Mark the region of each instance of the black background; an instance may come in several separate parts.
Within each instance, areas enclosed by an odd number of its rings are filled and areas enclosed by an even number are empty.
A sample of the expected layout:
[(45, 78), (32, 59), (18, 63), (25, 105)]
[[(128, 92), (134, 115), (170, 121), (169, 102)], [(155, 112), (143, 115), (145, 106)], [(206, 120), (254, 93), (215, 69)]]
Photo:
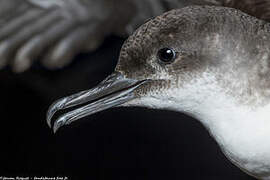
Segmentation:
[(167, 179), (171, 180), (178, 179), (217, 179), (244, 180), (252, 179), (229, 162), (222, 153), (215, 142), (199, 122), (182, 114), (173, 112), (152, 110), (140, 108), (117, 108), (98, 113), (80, 120), (67, 127), (61, 128), (57, 134), (53, 134), (52, 130), (48, 128), (45, 118), (48, 107), (54, 100), (94, 86), (112, 72), (117, 62), (118, 56), (123, 40), (116, 37), (110, 37), (103, 44), (101, 48), (94, 53), (79, 55), (73, 63), (64, 69), (55, 71), (49, 71), (36, 64), (31, 70), (21, 74), (14, 74), (8, 69), (0, 72), (0, 115), (1, 119), (0, 132), (0, 176), (67, 176), (71, 179), (79, 180), (110, 179), (124, 180), (129, 179)]

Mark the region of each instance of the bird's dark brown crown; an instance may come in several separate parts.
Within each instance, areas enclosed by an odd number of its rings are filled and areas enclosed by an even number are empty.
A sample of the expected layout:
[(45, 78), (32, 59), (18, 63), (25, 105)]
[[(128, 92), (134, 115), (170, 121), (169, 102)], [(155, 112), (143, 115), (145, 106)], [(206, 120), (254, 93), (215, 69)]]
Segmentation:
[(147, 22), (134, 32), (134, 34), (129, 37), (124, 44), (121, 51), (118, 64), (117, 69), (128, 69), (124, 67), (130, 67), (139, 66), (145, 64), (143, 61), (147, 59), (149, 55), (160, 46), (168, 44), (178, 40), (173, 36), (169, 35), (177, 35), (177, 38), (181, 37), (187, 39), (194, 37), (206, 36), (208, 33), (215, 32), (228, 37), (225, 38), (240, 38), (232, 36), (244, 36), (249, 37), (249, 34), (258, 35), (265, 30), (264, 26), (269, 26), (267, 23), (256, 18), (248, 15), (236, 9), (230, 8), (211, 6), (191, 6), (184, 8), (170, 11)]

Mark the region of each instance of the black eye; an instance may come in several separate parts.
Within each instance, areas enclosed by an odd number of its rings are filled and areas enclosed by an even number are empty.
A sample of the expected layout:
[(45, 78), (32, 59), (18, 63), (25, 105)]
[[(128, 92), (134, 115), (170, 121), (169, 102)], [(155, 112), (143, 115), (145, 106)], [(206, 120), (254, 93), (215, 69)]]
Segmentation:
[(164, 63), (170, 63), (174, 61), (176, 56), (176, 55), (175, 51), (169, 48), (162, 48), (164, 49), (160, 49), (158, 52), (158, 56), (159, 60), (163, 62)]

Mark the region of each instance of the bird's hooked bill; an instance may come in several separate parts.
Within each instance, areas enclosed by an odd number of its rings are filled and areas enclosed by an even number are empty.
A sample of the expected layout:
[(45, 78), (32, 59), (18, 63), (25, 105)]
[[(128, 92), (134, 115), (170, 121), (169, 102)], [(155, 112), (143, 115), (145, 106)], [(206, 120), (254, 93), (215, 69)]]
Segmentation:
[(70, 111), (58, 117), (55, 121), (53, 127), (55, 133), (59, 128), (63, 126), (71, 123), (79, 119), (106, 109), (120, 105), (135, 98), (134, 90), (149, 80), (137, 80), (125, 78), (122, 74), (118, 72), (114, 72), (113, 74), (108, 77), (97, 86), (89, 90), (83, 91), (73, 95), (66, 97), (62, 98), (51, 105), (47, 113), (47, 122), (50, 128), (52, 123), (51, 121), (54, 115), (57, 111), (73, 107), (80, 105), (85, 105), (79, 108)]

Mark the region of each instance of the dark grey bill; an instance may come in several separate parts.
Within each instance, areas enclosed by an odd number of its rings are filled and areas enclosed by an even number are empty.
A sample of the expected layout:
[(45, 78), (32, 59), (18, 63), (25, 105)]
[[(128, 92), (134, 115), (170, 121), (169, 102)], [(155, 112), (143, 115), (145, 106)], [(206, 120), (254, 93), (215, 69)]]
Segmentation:
[(118, 72), (115, 72), (95, 87), (89, 90), (83, 91), (73, 95), (66, 97), (62, 98), (51, 105), (47, 113), (47, 122), (50, 128), (52, 122), (52, 118), (57, 111), (69, 108), (88, 103), (88, 104), (66, 113), (57, 118), (54, 123), (53, 127), (54, 133), (61, 127), (69, 124), (79, 119), (84, 117), (106, 109), (120, 105), (135, 98), (134, 90), (149, 80), (143, 80), (139, 81), (137, 80), (124, 78), (122, 74)]

